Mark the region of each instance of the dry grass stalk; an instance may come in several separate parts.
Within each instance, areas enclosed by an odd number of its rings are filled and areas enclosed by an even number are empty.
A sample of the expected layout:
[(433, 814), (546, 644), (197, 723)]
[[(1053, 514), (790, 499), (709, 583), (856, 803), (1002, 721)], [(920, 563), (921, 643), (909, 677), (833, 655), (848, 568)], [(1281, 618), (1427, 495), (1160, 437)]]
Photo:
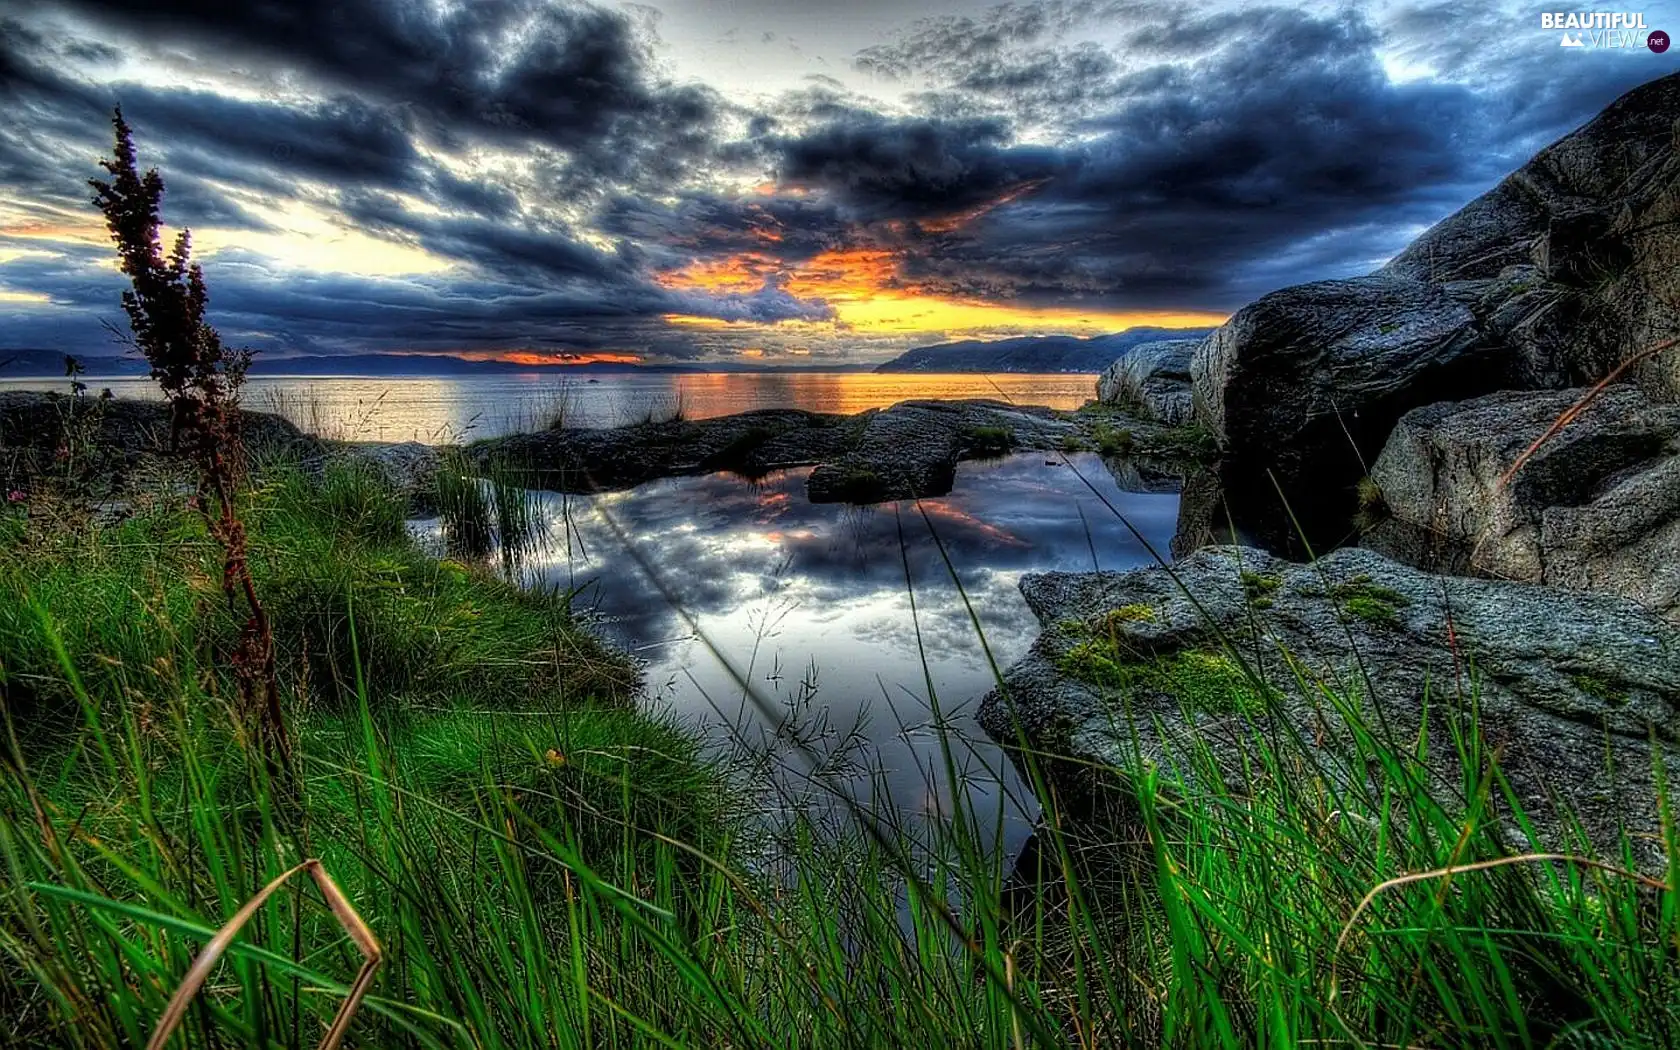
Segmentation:
[[(1556, 862), (1599, 870), (1638, 882), (1648, 888), (1663, 892), (1672, 890), (1667, 884), (1645, 875), (1589, 858), (1560, 853), (1536, 853), (1504, 857), (1460, 865), (1452, 865), (1390, 878), (1378, 884), (1368, 891), (1355, 908), (1338, 936), (1331, 954), (1331, 960), (1339, 957), (1359, 918), (1377, 897), (1388, 890), (1424, 881), (1450, 877), (1456, 874), (1473, 872), (1520, 864)], [(1333, 975), (1329, 993), (1330, 1000), (1334, 1000), (1339, 989), (1338, 980)]]
[(198, 955), (168, 1004), (147, 1046), (147, 1050), (162, 1050), (181, 1023), (190, 1004), (240, 931), (274, 893), (298, 873), (307, 871), (317, 884), (329, 909), (366, 959), (320, 1045), (320, 1050), (335, 1050), (340, 1044), (382, 961), (382, 951), (377, 941), (343, 892), (331, 878), (318, 859), (311, 858), (279, 875), (255, 895), (219, 930)]
[(1589, 390), (1584, 396), (1562, 413), (1554, 423), (1520, 455), (1500, 479), (1498, 488), (1506, 488), (1521, 467), (1548, 441), (1576, 418), (1611, 385), (1633, 366), (1651, 358), (1680, 343), (1680, 337), (1671, 337), (1638, 352), (1619, 365)]

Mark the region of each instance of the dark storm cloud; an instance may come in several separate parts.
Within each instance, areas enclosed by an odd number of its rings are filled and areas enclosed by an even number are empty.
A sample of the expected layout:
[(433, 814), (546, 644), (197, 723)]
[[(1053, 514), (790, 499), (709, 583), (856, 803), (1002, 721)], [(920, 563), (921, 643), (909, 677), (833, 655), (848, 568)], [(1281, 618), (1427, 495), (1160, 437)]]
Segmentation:
[(860, 218), (933, 217), (984, 202), (1023, 182), (1049, 175), (1061, 165), (1061, 154), (1057, 150), (1009, 145), (1010, 126), (999, 120), (896, 119), (853, 110), (837, 117), (804, 134), (775, 142), (779, 158), (778, 175), (785, 185), (823, 190), (858, 211)]
[(1081, 26), (1096, 22), (1116, 22), (1150, 10), (1150, 6), (1125, 0), (1045, 0), (1039, 3), (1004, 3), (989, 9), (983, 17), (947, 16), (920, 20), (893, 42), (864, 49), (856, 58), (856, 65), (868, 72), (900, 79), (927, 77), (948, 82), (960, 82), (978, 69), (994, 68), (1009, 52), (1050, 42)]
[(572, 230), (511, 221), (504, 216), (425, 215), (412, 212), (388, 194), (366, 192), (339, 198), (345, 214), (361, 229), (397, 240), (407, 240), (438, 255), (474, 264), (489, 272), (512, 279), (544, 280), (584, 278), (605, 281), (634, 279), (636, 269), (625, 251), (607, 252), (580, 241)]
[[(1673, 71), (1673, 65), (1639, 47), (1615, 51), (1566, 51), (1555, 45), (1553, 34), (1536, 29), (1535, 7), (1510, 10), (1463, 8), (1443, 2), (1399, 6), (1387, 14), (1387, 43), (1410, 60), (1424, 65), (1440, 77), (1492, 89), (1482, 92), (1508, 167), (1586, 120), (1623, 93), (1644, 82)], [(1661, 26), (1664, 15), (1646, 7), (1652, 21)], [(1490, 41), (1503, 41), (1506, 46), (1488, 46)]]
[(8, 134), (0, 153), (7, 184), (27, 186), (37, 196), (85, 207), (87, 178), (98, 171), (92, 160), (109, 149), (109, 117), (119, 102), (139, 135), (147, 163), (160, 163), (168, 171), (168, 217), (175, 222), (261, 228), (263, 221), (212, 187), (212, 182), (244, 187), (275, 200), (293, 195), (299, 179), (417, 189), (425, 179), (425, 166), (397, 114), (346, 96), (315, 102), (281, 102), (238, 99), (206, 90), (162, 89), (133, 84), (95, 85), (54, 69), (54, 58), (84, 50), (78, 41), (58, 44), (10, 22), (0, 40), (0, 125)]
[(730, 196), (697, 191), (671, 202), (621, 194), (609, 201), (595, 219), (601, 232), (631, 240), (653, 255), (660, 267), (678, 267), (693, 259), (757, 253), (788, 262), (801, 262), (823, 251), (843, 247), (856, 240), (839, 203), (830, 199), (764, 195)]
[[(669, 290), (653, 280), (646, 252), (626, 237), (606, 247), (556, 215), (556, 206), (681, 175), (712, 133), (707, 92), (659, 87), (646, 73), (644, 52), (625, 19), (599, 10), (512, 4), (478, 5), (441, 23), (381, 5), (352, 33), (302, 46), (306, 11), (199, 5), (119, 11), (80, 5), (160, 47), (227, 53), (282, 69), (270, 79), (309, 75), (327, 95), (314, 98), (280, 91), (264, 99), (131, 83), (93, 84), (63, 66), (67, 54), (109, 61), (106, 47), (8, 22), (0, 49), (0, 173), (32, 203), (54, 202), (53, 220), (90, 222), (86, 182), (108, 145), (110, 107), (120, 101), (138, 137), (144, 165), (158, 164), (169, 184), (163, 214), (172, 223), (251, 230), (273, 228), (260, 215), (289, 200), (335, 211), (369, 234), (463, 264), (465, 272), (403, 281), (343, 277), (305, 278), (249, 254), (223, 250), (211, 262), (214, 318), (248, 343), (285, 350), (504, 346), (635, 349), (686, 358), (718, 342), (669, 332), (657, 318), (675, 312), (757, 323), (829, 317), (828, 307), (796, 298), (774, 283), (750, 292), (717, 295)], [(116, 301), (120, 282), (94, 264), (101, 253), (75, 249), (49, 264), (33, 254), (0, 266), (0, 286), (49, 296), (52, 316), (16, 307), (6, 340), (104, 347), (100, 319)], [(463, 150), (523, 137), (527, 174), (467, 178), (443, 166), (419, 146), (425, 140)]]
[(713, 92), (700, 86), (662, 84), (655, 75), (648, 43), (627, 16), (598, 6), (529, 0), (478, 0), (444, 7), (388, 0), (300, 0), (284, 3), (228, 3), (221, 0), (155, 0), (141, 5), (121, 0), (69, 0), (62, 6), (153, 43), (198, 54), (249, 61), (378, 103), (404, 106), (435, 131), (506, 142), (539, 141), (568, 152), (579, 172), (595, 178), (656, 179), (676, 177), (686, 161), (700, 158), (712, 142), (720, 104)]
[[(1510, 35), (1510, 17), (1489, 22), (1486, 33), (1441, 34), (1445, 8), (1401, 13), (1396, 33), (1422, 57), (1443, 46), (1452, 76), (1395, 84), (1378, 59), (1385, 31), (1353, 11), (1322, 17), (1283, 7), (1213, 15), (1159, 4), (1006, 5), (986, 20), (947, 19), (924, 24), (896, 44), (863, 53), (861, 66), (929, 83), (919, 102), (945, 118), (926, 121), (918, 131), (928, 163), (902, 164), (887, 130), (874, 150), (830, 125), (786, 146), (789, 170), (827, 172), (823, 183), (846, 200), (890, 196), (898, 185), (937, 187), (925, 203), (974, 202), (1041, 178), (1022, 198), (908, 255), (905, 276), (934, 291), (1046, 303), (1097, 302), (1112, 306), (1228, 309), (1281, 284), (1367, 270), (1401, 247), (1411, 234), (1488, 186), (1539, 146), (1654, 71), (1646, 64), (1602, 60), (1562, 70), (1544, 48), (1521, 49), (1521, 60), (1504, 67), (1487, 43)], [(1127, 47), (1107, 51), (1057, 41), (1067, 24), (1094, 12), (1127, 27)], [(1069, 135), (1061, 146), (1028, 151), (1011, 134), (1049, 120)], [(1441, 39), (1475, 38), (1479, 46), (1454, 56)]]
[[(1662, 70), (1649, 55), (1569, 54), (1528, 35), (1532, 14), (1429, 3), (1323, 15), (1278, 7), (1222, 12), (1159, 0), (1053, 0), (997, 6), (981, 16), (929, 19), (857, 57), (856, 66), (913, 92), (890, 108), (821, 75), (753, 112), (661, 75), (645, 13), (548, 0), (475, 0), (446, 6), (400, 0), (305, 0), (289, 4), (186, 0), (18, 0), (0, 26), (0, 184), (44, 226), (91, 220), (85, 181), (108, 146), (109, 107), (120, 100), (137, 130), (144, 160), (164, 169), (170, 222), (248, 231), (273, 230), (291, 206), (342, 216), (364, 233), (456, 263), (448, 274), (398, 279), (298, 275), (253, 255), (220, 251), (211, 265), (215, 315), (263, 346), (314, 350), (520, 346), (633, 349), (680, 357), (724, 353), (766, 338), (759, 329), (672, 329), (665, 313), (754, 322), (828, 319), (828, 304), (794, 297), (776, 271), (840, 249), (896, 252), (899, 282), (932, 293), (1037, 305), (1225, 310), (1280, 285), (1367, 270), (1622, 91)], [(56, 261), (29, 254), (0, 265), (0, 287), (50, 296), (53, 310), (3, 303), (8, 342), (79, 333), (103, 341), (96, 317), (112, 312), (118, 283), (94, 250), (71, 247)], [(661, 272), (710, 266), (739, 277), (728, 294), (673, 288)], [(1395, 55), (1428, 74), (1397, 82), (1383, 65)], [(119, 61), (147, 70), (145, 83), (110, 81)], [(769, 178), (779, 193), (732, 192), (734, 187)]]

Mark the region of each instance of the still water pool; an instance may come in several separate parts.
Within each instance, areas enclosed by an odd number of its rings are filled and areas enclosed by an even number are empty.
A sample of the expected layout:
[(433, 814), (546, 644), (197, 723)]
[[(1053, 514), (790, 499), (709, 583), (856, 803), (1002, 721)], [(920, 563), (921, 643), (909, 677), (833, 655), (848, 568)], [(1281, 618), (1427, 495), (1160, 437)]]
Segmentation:
[(1036, 454), (962, 465), (948, 497), (865, 508), (810, 504), (805, 497), (806, 470), (779, 472), (754, 483), (726, 474), (658, 481), (624, 492), (587, 496), (540, 495), (550, 523), (548, 549), (525, 568), (532, 583), (576, 589), (579, 605), (597, 615), (603, 632), (645, 661), (650, 703), (702, 726), (719, 746), (745, 745), (765, 758), (789, 806), (830, 807), (832, 795), (805, 775), (814, 764), (864, 802), (909, 815), (937, 815), (949, 805), (936, 726), (944, 718), (967, 797), (989, 820), (1002, 804), (1006, 818), (1002, 847), (1011, 850), (1025, 838), (1036, 805), (972, 717), (995, 674), (1026, 653), (1039, 628), (1015, 586), (1023, 573), (1050, 570), (1126, 569), (1155, 560), (1121, 516), (1163, 557), (1176, 522), (1177, 495), (1122, 492), (1095, 454), (1054, 457)]

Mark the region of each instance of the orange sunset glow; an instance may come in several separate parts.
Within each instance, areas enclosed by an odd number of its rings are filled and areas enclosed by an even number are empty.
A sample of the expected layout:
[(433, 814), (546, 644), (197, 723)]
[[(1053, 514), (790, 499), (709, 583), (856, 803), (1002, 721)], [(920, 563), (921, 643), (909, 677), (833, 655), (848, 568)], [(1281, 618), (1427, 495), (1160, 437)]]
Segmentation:
[[(663, 319), (672, 324), (719, 329), (772, 328), (784, 332), (845, 330), (867, 335), (972, 335), (1006, 333), (1098, 335), (1140, 325), (1196, 327), (1222, 324), (1226, 314), (1192, 311), (1123, 311), (1028, 307), (943, 296), (900, 277), (898, 255), (890, 250), (860, 248), (825, 251), (800, 264), (785, 264), (764, 253), (748, 252), (664, 272), (658, 279), (668, 288), (719, 293), (752, 293), (772, 280), (792, 296), (825, 301), (834, 312), (834, 321), (821, 322), (790, 320), (767, 325), (680, 314), (667, 314)], [(989, 202), (987, 210), (1002, 202)]]
[(450, 355), (472, 361), (496, 361), (540, 367), (563, 367), (596, 364), (640, 364), (643, 359), (640, 355), (622, 352), (586, 352), (546, 353), (535, 351), (517, 350), (493, 352), (466, 351)]

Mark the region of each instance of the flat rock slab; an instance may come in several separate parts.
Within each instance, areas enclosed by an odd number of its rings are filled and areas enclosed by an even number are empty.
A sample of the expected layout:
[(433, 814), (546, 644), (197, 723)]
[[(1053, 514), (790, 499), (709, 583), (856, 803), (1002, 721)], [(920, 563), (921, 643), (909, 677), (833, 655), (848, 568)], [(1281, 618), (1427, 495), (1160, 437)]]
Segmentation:
[(994, 401), (908, 401), (860, 418), (860, 431), (855, 443), (832, 461), (819, 464), (808, 481), (808, 495), (812, 502), (872, 503), (886, 500), (941, 496), (951, 491), (958, 461), (1013, 451), (1054, 448), (1060, 438), (1080, 432), (1078, 427), (1047, 410), (1022, 408)]
[(563, 492), (595, 492), (628, 488), (661, 477), (692, 475), (727, 469), (750, 475), (816, 463), (852, 442), (848, 417), (797, 410), (763, 410), (710, 419), (654, 421), (612, 428), (562, 428), (490, 439), (468, 446), (467, 455), (481, 467), (502, 466), (525, 476), (532, 486)]
[[(1347, 788), (1368, 789), (1368, 764), (1331, 694), (1363, 711), (1362, 720), (1428, 778), (1439, 800), (1456, 798), (1465, 782), (1452, 747), (1453, 732), (1480, 731), (1544, 846), (1568, 845), (1568, 812), (1576, 815), (1593, 847), (1616, 854), (1624, 827), (1642, 865), (1662, 865), (1653, 767), (1660, 758), (1672, 783), (1680, 762), (1680, 633), (1653, 613), (1627, 599), (1489, 580), (1432, 576), (1361, 548), (1342, 549), (1312, 564), (1287, 563), (1254, 548), (1209, 547), (1172, 566), (1114, 574), (1044, 574), (1025, 577), (1020, 587), (1045, 631), (979, 708), (980, 723), (1000, 744), (1073, 759), (1046, 766), (1061, 795), (1123, 822), (1131, 777), (1148, 767), (1185, 768), (1188, 756), (1205, 746), (1221, 776), (1234, 785), (1257, 775), (1255, 740), (1261, 734), (1284, 752)], [(1507, 810), (1501, 828), (1515, 848), (1529, 845)], [(1426, 723), (1431, 743), (1424, 763), (1412, 756)], [(1264, 690), (1243, 675), (1238, 653), (1266, 684)], [(1115, 668), (1101, 669), (1092, 652), (1109, 654)]]
[(1022, 451), (1096, 448), (1099, 430), (1124, 426), (1130, 441), (1135, 431), (1138, 453), (1150, 456), (1152, 468), (1168, 457), (1169, 429), (1148, 422), (985, 400), (912, 401), (848, 416), (793, 410), (763, 410), (710, 419), (651, 422), (616, 428), (567, 428), (493, 439), (470, 445), (466, 453), (483, 469), (497, 464), (524, 477), (531, 486), (566, 492), (606, 491), (631, 487), (657, 478), (727, 471), (758, 477), (776, 470), (813, 466), (807, 493), (813, 502), (868, 503), (948, 494), (959, 462)]

